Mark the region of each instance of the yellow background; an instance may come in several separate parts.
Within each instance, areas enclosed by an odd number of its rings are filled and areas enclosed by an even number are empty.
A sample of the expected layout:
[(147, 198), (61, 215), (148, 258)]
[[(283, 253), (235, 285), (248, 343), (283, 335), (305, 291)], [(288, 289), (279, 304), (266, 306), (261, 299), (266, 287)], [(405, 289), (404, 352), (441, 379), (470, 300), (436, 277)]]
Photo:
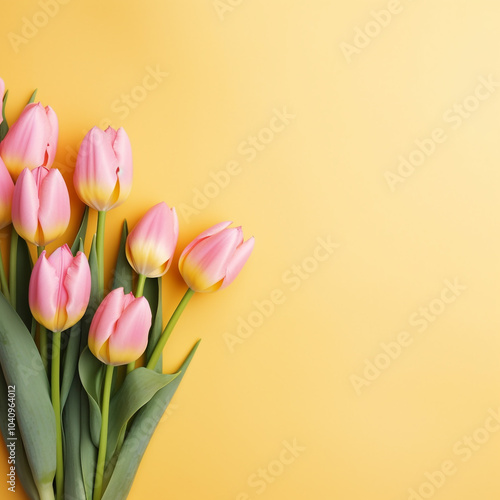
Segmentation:
[[(190, 1), (67, 1), (43, 21), (42, 1), (26, 0), (4, 4), (0, 18), (0, 73), (11, 92), (7, 113), (12, 121), (36, 86), (43, 104), (50, 104), (59, 115), (60, 131), (57, 165), (70, 183), (75, 151), (88, 128), (107, 122), (126, 128), (133, 146), (135, 174), (133, 193), (126, 204), (108, 214), (108, 270), (113, 260), (123, 217), (133, 225), (149, 206), (162, 200), (175, 207), (201, 206), (196, 189), (213, 193), (197, 215), (180, 215), (180, 249), (203, 229), (221, 220), (233, 220), (257, 239), (254, 254), (237, 280), (226, 291), (194, 298), (167, 346), (165, 368), (173, 370), (198, 337), (204, 340), (177, 395), (148, 448), (130, 495), (130, 499), (277, 500), (406, 500), (411, 489), (439, 500), (497, 499), (500, 493), (500, 431), (491, 416), (500, 406), (500, 142), (500, 6), (496, 0), (454, 1), (221, 0)], [(406, 158), (437, 130), (442, 143), (423, 143), (431, 153), (390, 190), (387, 171), (398, 175), (399, 155)], [(165, 315), (170, 314), (183, 292), (183, 283), (174, 265), (165, 280)], [(278, 109), (295, 116), (279, 133), (265, 131)], [(215, 189), (211, 177), (231, 163), (234, 171), (226, 188)], [(140, 90), (150, 67), (165, 73), (154, 88)], [(279, 296), (282, 300), (267, 317), (260, 316), (256, 304)], [(260, 324), (234, 344), (241, 318)], [(254, 155), (247, 151), (249, 136), (259, 136), (269, 143)], [(15, 38), (34, 17), (41, 26), (23, 42)], [(331, 255), (317, 252), (318, 237), (338, 243)], [(454, 474), (433, 476), (440, 486), (424, 485), (444, 461)], [(282, 453), (284, 441), (301, 446), (294, 461)], [(83, 207), (76, 202), (68, 238), (72, 237)], [(269, 482), (255, 484), (256, 473), (270, 467)], [(406, 346), (398, 348), (391, 344), (405, 331)], [(386, 367), (378, 373), (370, 370), (366, 360)], [(5, 453), (1, 452), (0, 474), (7, 472)], [(445, 280), (463, 287), (454, 296)], [(389, 359), (381, 344), (392, 347), (395, 359)], [(124, 108), (123, 94), (138, 98)], [(0, 497), (10, 498), (5, 485), (0, 487)], [(489, 94), (479, 79), (491, 81)], [(428, 307), (440, 314), (421, 316)], [(291, 282), (294, 271), (302, 276)]]

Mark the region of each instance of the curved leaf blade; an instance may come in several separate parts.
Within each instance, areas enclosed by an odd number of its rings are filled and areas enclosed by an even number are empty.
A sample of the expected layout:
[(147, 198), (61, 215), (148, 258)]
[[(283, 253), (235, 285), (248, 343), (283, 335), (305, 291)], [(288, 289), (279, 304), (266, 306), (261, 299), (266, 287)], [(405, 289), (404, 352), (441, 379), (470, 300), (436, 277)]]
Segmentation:
[(127, 497), (144, 453), (158, 423), (176, 391), (199, 345), (199, 340), (187, 356), (179, 370), (177, 378), (155, 394), (155, 395), (137, 414), (134, 419), (123, 445), (102, 500), (121, 500)]
[(90, 431), (93, 443), (96, 448), (99, 444), (101, 421), (100, 405), (103, 377), (103, 364), (95, 357), (87, 347), (81, 354), (79, 362), (79, 373), (81, 382), (88, 396), (90, 412)]
[(84, 210), (79, 228), (74, 240), (71, 250), (74, 256), (80, 250), (82, 250), (82, 246), (84, 246), (87, 231), (89, 212), (89, 208), (87, 205)]
[[(153, 323), (149, 333), (149, 337), (146, 352), (146, 359), (149, 359), (163, 331), (163, 325), (162, 306), (163, 302), (162, 295), (162, 279), (160, 276), (159, 278), (146, 280), (146, 284), (144, 290), (144, 295), (150, 304), (153, 315)], [(154, 370), (158, 373), (162, 373), (162, 365), (163, 356), (161, 355)]]
[(112, 288), (113, 289), (124, 287), (124, 293), (128, 293), (132, 291), (133, 287), (133, 274), (132, 269), (126, 257), (125, 246), (128, 233), (128, 227), (127, 222), (125, 219), (123, 223), (121, 238), (114, 272)]
[(179, 374), (179, 372), (174, 374), (159, 374), (151, 370), (142, 367), (134, 370), (126, 376), (125, 381), (111, 401), (110, 406), (110, 416), (108, 432), (108, 441), (106, 462), (110, 459), (114, 452), (121, 432), (127, 425), (129, 421), (137, 411), (150, 401), (155, 394), (174, 380)]
[(2, 116), (3, 120), (0, 124), (0, 142), (3, 140), (9, 129), (8, 123), (5, 114), (6, 105), (9, 91), (7, 90), (4, 95), (3, 97), (2, 110)]
[(0, 359), (6, 383), (16, 387), (16, 413), (19, 429), (35, 483), (40, 494), (40, 499), (50, 498), (49, 487), (53, 497), (52, 482), (55, 474), (56, 464), (56, 452), (55, 448), (56, 438), (54, 414), (49, 393), (49, 385), (40, 356), (32, 337), (21, 319), (13, 309), (4, 296), (0, 294)]

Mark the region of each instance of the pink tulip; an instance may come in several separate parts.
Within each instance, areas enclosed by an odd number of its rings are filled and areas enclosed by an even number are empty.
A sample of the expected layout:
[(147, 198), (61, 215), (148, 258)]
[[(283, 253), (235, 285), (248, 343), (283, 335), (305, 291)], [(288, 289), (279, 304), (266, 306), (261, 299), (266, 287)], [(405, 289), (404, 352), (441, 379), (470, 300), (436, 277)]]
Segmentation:
[(91, 285), (91, 276), (88, 262), (84, 254), (79, 251), (74, 258), (67, 244), (55, 250), (53, 254), (47, 259), (45, 250), (42, 252), (33, 269), (29, 286), (29, 304), (35, 319), (49, 330), (58, 332), (68, 329), (81, 319), (87, 307), (89, 301)]
[(196, 292), (212, 292), (227, 287), (237, 276), (250, 256), (254, 246), (254, 237), (249, 238), (245, 243), (241, 227), (229, 228), (230, 222), (222, 222), (206, 230), (193, 240), (184, 250), (179, 259), (179, 270), (189, 288)]
[(14, 183), (2, 159), (0, 157), (0, 230), (11, 223), (12, 219), (11, 220), (12, 199), (14, 188)]
[(87, 205), (99, 211), (107, 211), (123, 203), (129, 195), (131, 190), (133, 173), (131, 145), (128, 136), (123, 128), (115, 130), (109, 126), (105, 131), (95, 127), (88, 132), (83, 140), (78, 153), (74, 175), (74, 185), (79, 198)]
[(3, 121), (3, 116), (2, 112), (3, 106), (3, 99), (5, 91), (5, 87), (4, 82), (0, 77), (0, 125)]
[(44, 167), (38, 167), (32, 171), (27, 168), (22, 171), (15, 185), (12, 204), (12, 220), (17, 233), (26, 240), (38, 246), (44, 246), (60, 237), (68, 227), (70, 216), (70, 201), (67, 187), (61, 174), (57, 169), (48, 169)]
[(162, 202), (154, 206), (146, 213), (129, 234), (126, 243), (126, 253), (129, 263), (137, 273), (150, 278), (162, 276), (169, 269), (177, 243), (179, 230), (177, 215), (174, 208), (170, 209), (166, 203)]
[(58, 133), (58, 121), (55, 112), (48, 106), (44, 108), (40, 103), (31, 103), (26, 106), (18, 119), (10, 128), (0, 146), (0, 154), (15, 181), (24, 168), (33, 169), (42, 166), (50, 168), (53, 163), (57, 147)]
[(151, 310), (148, 301), (143, 297), (136, 298), (132, 293), (124, 294), (123, 288), (117, 288), (108, 294), (98, 308), (93, 318), (90, 328), (88, 342), (91, 352), (104, 363), (116, 366), (130, 363), (137, 360), (145, 351), (148, 340), (148, 335), (152, 320)]

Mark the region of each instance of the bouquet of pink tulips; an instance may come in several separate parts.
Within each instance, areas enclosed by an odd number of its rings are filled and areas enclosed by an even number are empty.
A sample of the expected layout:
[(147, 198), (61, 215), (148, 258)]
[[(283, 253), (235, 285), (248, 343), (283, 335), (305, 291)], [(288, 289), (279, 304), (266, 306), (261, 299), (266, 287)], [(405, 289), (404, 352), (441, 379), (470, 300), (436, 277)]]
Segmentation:
[[(156, 426), (174, 394), (198, 346), (199, 340), (174, 374), (162, 374), (162, 351), (176, 323), (194, 292), (212, 292), (225, 287), (235, 279), (253, 250), (254, 238), (244, 241), (242, 230), (228, 222), (219, 223), (199, 235), (183, 251), (177, 264), (188, 289), (165, 327), (162, 316), (162, 277), (171, 265), (178, 238), (178, 222), (175, 210), (163, 202), (152, 207), (129, 233), (125, 220), (111, 291), (104, 290), (104, 240), (106, 212), (125, 202), (132, 188), (132, 158), (130, 141), (123, 128), (102, 130), (95, 127), (82, 140), (72, 181), (79, 198), (87, 205), (74, 241), (64, 244), (48, 255), (44, 247), (61, 237), (70, 223), (70, 196), (60, 171), (52, 167), (58, 140), (58, 119), (53, 109), (34, 102), (36, 92), (9, 130), (5, 114), (7, 94), (0, 80), (0, 230), (10, 232), (9, 259), (0, 257), (0, 426), (9, 456), (8, 490), (16, 491), (18, 477), (30, 499), (115, 500), (126, 499), (141, 459)], [(97, 226), (88, 257), (84, 252), (89, 209), (98, 211)]]

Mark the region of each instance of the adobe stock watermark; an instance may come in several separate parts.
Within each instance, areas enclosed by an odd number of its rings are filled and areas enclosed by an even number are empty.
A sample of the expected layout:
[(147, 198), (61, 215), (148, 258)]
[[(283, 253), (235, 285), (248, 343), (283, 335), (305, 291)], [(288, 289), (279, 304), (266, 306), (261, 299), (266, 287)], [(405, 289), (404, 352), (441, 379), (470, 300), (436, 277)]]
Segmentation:
[(476, 428), (470, 433), (465, 434), (453, 444), (451, 451), (452, 457), (445, 460), (434, 470), (423, 473), (424, 480), (417, 487), (408, 489), (409, 495), (406, 500), (428, 500), (443, 488), (449, 479), (457, 473), (461, 465), (467, 462), (491, 440), (500, 430), (500, 407), (496, 409), (489, 408), (486, 417), (481, 425)]
[(250, 493), (244, 491), (237, 494), (235, 500), (249, 500), (256, 495), (261, 495), (280, 477), (284, 474), (289, 467), (306, 451), (306, 447), (298, 443), (297, 437), (292, 439), (282, 441), (280, 450), (276, 457), (263, 466), (259, 468), (248, 477), (247, 482), (248, 487), (252, 489)]
[(425, 305), (420, 307), (408, 317), (409, 328), (398, 333), (395, 338), (387, 342), (380, 343), (380, 351), (370, 359), (365, 358), (363, 367), (358, 374), (351, 374), (349, 379), (357, 395), (361, 395), (363, 389), (371, 386), (382, 374), (386, 372), (403, 353), (415, 340), (417, 334), (422, 334), (443, 315), (450, 305), (454, 303), (468, 288), (456, 277), (452, 280), (448, 279), (444, 280), (444, 285), (438, 295)]
[(18, 33), (14, 32), (8, 32), (7, 37), (12, 48), (15, 53), (19, 52), (21, 47), (26, 45), (38, 34), (40, 30), (44, 28), (48, 25), (50, 20), (57, 16), (61, 7), (69, 4), (72, 0), (39, 0), (38, 3), (39, 9), (33, 14), (27, 17), (26, 16), (21, 19), (21, 26)]
[(434, 128), (428, 136), (421, 139), (417, 138), (414, 142), (415, 147), (407, 154), (398, 156), (398, 165), (395, 170), (388, 170), (384, 172), (384, 177), (390, 190), (394, 192), (400, 184), (404, 184), (410, 177), (414, 175), (418, 168), (423, 166), (436, 151), (439, 145), (443, 144), (450, 138), (451, 134), (461, 128), (465, 121), (472, 117), (481, 107), (484, 102), (494, 96), (500, 85), (495, 76), (491, 74), (487, 77), (479, 76), (473, 92), (466, 95), (463, 99), (454, 103), (442, 113), (442, 126)]
[[(347, 62), (351, 63), (354, 57), (358, 55), (372, 43), (392, 22), (395, 18), (405, 10), (405, 8), (401, 0), (389, 0), (381, 10), (372, 10), (368, 20), (363, 24), (354, 28), (354, 34), (350, 43), (344, 41), (338, 44)], [(407, 1), (412, 2), (412, 0)]]
[[(160, 64), (153, 65), (155, 66), (147, 65), (144, 69), (144, 73), (135, 86), (131, 87), (129, 91), (121, 93), (120, 96), (113, 100), (110, 105), (110, 110), (115, 114), (114, 118), (106, 117), (101, 119), (97, 125), (100, 128), (105, 130), (108, 126), (112, 126), (116, 119), (123, 121), (127, 119), (132, 112), (134, 110), (147, 99), (149, 95), (161, 85), (169, 75), (169, 73), (161, 69)], [(65, 152), (64, 161), (54, 161), (53, 167), (58, 169), (63, 173), (70, 173), (74, 170), (78, 153), (78, 147), (67, 145), (64, 148)], [(89, 131), (82, 131), (83, 136)]]
[(255, 134), (248, 136), (238, 144), (236, 151), (238, 158), (227, 162), (225, 167), (215, 171), (211, 171), (208, 176), (210, 180), (204, 184), (203, 188), (194, 188), (192, 191), (193, 195), (190, 204), (186, 203), (179, 204), (176, 208), (186, 222), (189, 222), (190, 218), (199, 214), (208, 207), (212, 200), (219, 196), (222, 191), (228, 187), (232, 179), (242, 174), (246, 170), (242, 164), (242, 159), (247, 163), (253, 163), (290, 125), (297, 116), (288, 110), (288, 106), (284, 106), (279, 109), (274, 107), (271, 117), (267, 121), (266, 125), (258, 130)]
[(264, 299), (253, 301), (252, 308), (249, 313), (245, 315), (241, 315), (236, 318), (236, 325), (233, 331), (223, 333), (222, 337), (230, 353), (234, 353), (236, 346), (242, 344), (253, 335), (256, 330), (262, 327), (266, 320), (273, 315), (277, 307), (285, 303), (287, 299), (287, 294), (295, 292), (301, 288), (303, 282), (307, 280), (320, 269), (320, 266), (330, 258), (341, 245), (332, 240), (331, 236), (326, 237), (318, 237), (316, 240), (316, 246), (311, 254), (289, 268), (282, 273), (281, 279), (283, 287), (274, 288)]
[(213, 0), (212, 4), (218, 17), (220, 21), (224, 21), (226, 13), (232, 13), (236, 8), (242, 4), (244, 0)]

